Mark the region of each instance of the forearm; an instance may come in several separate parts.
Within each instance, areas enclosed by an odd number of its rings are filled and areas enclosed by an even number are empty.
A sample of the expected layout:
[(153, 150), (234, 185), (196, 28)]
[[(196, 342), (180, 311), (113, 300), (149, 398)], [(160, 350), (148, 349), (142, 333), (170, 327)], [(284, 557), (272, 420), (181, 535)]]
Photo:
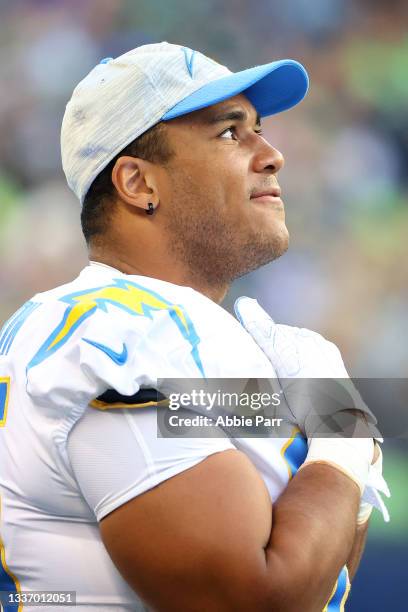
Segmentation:
[(349, 575), (350, 581), (354, 578), (361, 560), (363, 552), (365, 547), (369, 524), (369, 519), (363, 525), (357, 525), (354, 541), (350, 554), (346, 563)]
[(333, 467), (321, 464), (312, 464), (302, 469), (293, 479), (273, 507), (273, 523), (270, 540), (266, 549), (267, 572), (273, 586), (273, 603), (277, 608), (290, 612), (300, 609), (305, 612), (316, 612), (322, 610), (328, 599), (341, 569), (350, 557), (356, 531), (356, 519), (360, 496), (358, 487), (352, 480)]

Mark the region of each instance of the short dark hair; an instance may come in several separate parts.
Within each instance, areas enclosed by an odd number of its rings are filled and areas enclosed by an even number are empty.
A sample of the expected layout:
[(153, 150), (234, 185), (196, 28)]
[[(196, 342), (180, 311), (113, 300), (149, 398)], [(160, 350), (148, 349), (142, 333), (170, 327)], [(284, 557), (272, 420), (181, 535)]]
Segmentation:
[(137, 157), (155, 163), (166, 164), (173, 155), (163, 123), (159, 122), (129, 144), (120, 152), (116, 155), (94, 180), (85, 197), (81, 213), (81, 228), (88, 246), (94, 237), (103, 235), (108, 229), (114, 209), (114, 194), (116, 190), (113, 184), (111, 176), (116, 161), (122, 156)]

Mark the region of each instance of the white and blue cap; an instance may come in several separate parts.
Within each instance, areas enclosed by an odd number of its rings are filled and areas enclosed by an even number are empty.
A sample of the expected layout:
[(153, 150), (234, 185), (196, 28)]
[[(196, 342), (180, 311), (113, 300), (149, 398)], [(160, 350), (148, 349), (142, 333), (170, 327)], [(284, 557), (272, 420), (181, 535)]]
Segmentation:
[(61, 139), (62, 164), (68, 184), (82, 203), (93, 181), (114, 157), (131, 142), (157, 123), (168, 120), (217, 103), (244, 92), (262, 118), (289, 109), (303, 99), (308, 90), (308, 76), (303, 66), (296, 61), (288, 59), (273, 62), (234, 73), (224, 66), (198, 52), (182, 46), (162, 42), (136, 48), (116, 58), (107, 58), (95, 67), (76, 87), (67, 105), (62, 124)]

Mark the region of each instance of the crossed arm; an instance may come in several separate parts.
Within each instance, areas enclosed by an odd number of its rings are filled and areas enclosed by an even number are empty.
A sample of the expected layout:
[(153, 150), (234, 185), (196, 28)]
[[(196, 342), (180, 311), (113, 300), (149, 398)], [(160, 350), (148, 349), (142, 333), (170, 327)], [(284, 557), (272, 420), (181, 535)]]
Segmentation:
[(356, 520), (360, 495), (358, 485), (334, 467), (317, 463), (306, 466), (294, 477), (272, 508), (269, 495), (259, 474), (246, 456), (235, 450), (227, 450), (211, 456), (200, 463), (126, 503), (105, 517), (100, 524), (102, 539), (115, 564), (127, 582), (155, 611), (191, 611), (221, 612), (240, 611), (321, 612), (329, 598), (339, 573), (346, 561), (354, 574), (361, 555), (365, 528), (356, 536)]

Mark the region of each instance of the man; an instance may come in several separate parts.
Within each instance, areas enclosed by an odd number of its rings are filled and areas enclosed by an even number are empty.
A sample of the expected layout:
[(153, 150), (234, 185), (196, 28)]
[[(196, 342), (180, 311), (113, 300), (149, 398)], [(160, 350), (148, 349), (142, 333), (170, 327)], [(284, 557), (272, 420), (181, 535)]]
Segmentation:
[[(291, 328), (282, 349), (269, 342), (272, 321), (252, 303), (244, 300), (237, 308), (242, 324), (218, 306), (233, 279), (284, 254), (289, 241), (277, 177), (284, 157), (261, 136), (260, 118), (292, 107), (306, 95), (308, 80), (303, 66), (289, 59), (234, 74), (200, 53), (165, 43), (141, 47), (115, 59), (104, 60), (78, 85), (66, 109), (62, 131), (62, 159), (68, 182), (83, 204), (82, 224), (91, 262), (72, 283), (35, 296), (6, 323), (0, 338), (2, 524), (1, 586), (11, 594), (32, 590), (77, 591), (77, 610), (139, 610), (145, 604), (155, 610), (210, 611), (254, 610), (305, 611), (341, 610), (348, 591), (347, 568), (352, 577), (361, 556), (371, 505), (360, 501), (378, 454), (372, 439), (306, 442), (307, 428), (296, 429), (291, 437), (275, 441), (264, 455), (259, 441), (246, 444), (226, 438), (157, 438), (155, 389), (159, 378), (275, 377), (288, 369), (284, 351), (293, 346), (312, 377), (315, 360), (332, 362), (331, 376), (344, 367), (336, 349), (317, 334), (300, 334)], [(6, 603), (5, 612), (20, 609), (16, 603)]]

